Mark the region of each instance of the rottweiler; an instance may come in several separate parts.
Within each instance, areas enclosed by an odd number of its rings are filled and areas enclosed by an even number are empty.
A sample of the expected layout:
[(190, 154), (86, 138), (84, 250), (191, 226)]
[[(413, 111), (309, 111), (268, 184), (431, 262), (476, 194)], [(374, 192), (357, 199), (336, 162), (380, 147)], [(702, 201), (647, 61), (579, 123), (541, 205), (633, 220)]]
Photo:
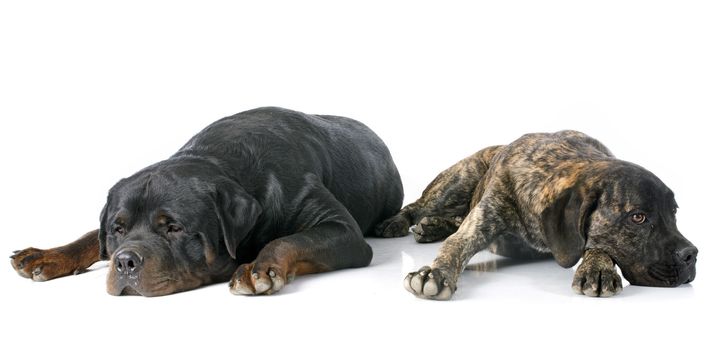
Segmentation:
[(432, 264), (408, 274), (404, 280), (405, 289), (419, 297), (440, 300), (450, 299), (455, 291), (458, 278), (473, 255), (484, 249), (502, 256), (521, 259), (554, 258), (561, 267), (570, 268), (583, 258), (575, 273), (572, 288), (579, 294), (603, 297), (615, 295), (622, 290), (622, 281), (614, 265), (619, 266), (624, 277), (633, 285), (674, 287), (694, 280), (698, 250), (677, 230), (676, 219), (677, 205), (672, 191), (653, 173), (635, 164), (618, 159), (600, 142), (582, 133), (574, 131), (528, 134), (507, 145), (486, 148), (446, 169), (431, 182), (417, 201), (408, 205), (378, 228), (387, 235), (403, 234), (410, 228), (418, 242), (431, 242), (446, 239)]
[(106, 291), (112, 295), (158, 296), (193, 289), (204, 285), (230, 280), (231, 293), (246, 295), (271, 294), (277, 292), (296, 276), (340, 269), (368, 266), (373, 253), (363, 236), (376, 234), (375, 225), (399, 211), (403, 197), (402, 181), (388, 149), (376, 134), (360, 122), (343, 117), (307, 114), (273, 107), (251, 110), (218, 120), (201, 131), (168, 159), (152, 165), (119, 182), (111, 188), (100, 216), (100, 227), (65, 246), (44, 250), (30, 248), (16, 252), (11, 258), (12, 267), (23, 277), (44, 281), (80, 272), (99, 260), (110, 260)]

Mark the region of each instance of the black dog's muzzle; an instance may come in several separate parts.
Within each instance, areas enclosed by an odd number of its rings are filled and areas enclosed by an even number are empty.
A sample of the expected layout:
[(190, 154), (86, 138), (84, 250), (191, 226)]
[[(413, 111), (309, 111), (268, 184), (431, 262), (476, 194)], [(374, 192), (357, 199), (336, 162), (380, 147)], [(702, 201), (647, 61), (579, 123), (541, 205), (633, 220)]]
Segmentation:
[(662, 262), (655, 263), (649, 266), (648, 271), (649, 276), (655, 280), (661, 282), (661, 286), (675, 287), (683, 284), (692, 282), (695, 278), (696, 272), (695, 265), (697, 261), (697, 255), (698, 251), (695, 246), (686, 246), (676, 250), (673, 254), (673, 264)]

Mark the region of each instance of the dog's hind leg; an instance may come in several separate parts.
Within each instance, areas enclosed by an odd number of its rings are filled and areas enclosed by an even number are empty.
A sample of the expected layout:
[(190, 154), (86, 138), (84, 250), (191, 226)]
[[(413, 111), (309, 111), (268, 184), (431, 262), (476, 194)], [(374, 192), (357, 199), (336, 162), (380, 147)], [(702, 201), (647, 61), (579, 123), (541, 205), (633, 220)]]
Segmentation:
[(11, 264), (18, 274), (23, 277), (30, 278), (35, 281), (44, 281), (68, 275), (82, 273), (87, 267), (100, 260), (100, 251), (98, 237), (98, 229), (87, 233), (72, 243), (59, 247), (43, 250), (35, 248), (27, 248), (19, 251), (15, 251), (11, 257)]
[(417, 225), (412, 229), (415, 239), (419, 242), (432, 242), (444, 239), (456, 231), (475, 203), (471, 203), (474, 195), (490, 165), (492, 159), (497, 152), (500, 146), (492, 146), (484, 149), (462, 160), (440, 173), (427, 187), (420, 198), (416, 201), (406, 206), (396, 215), (386, 220), (377, 227), (377, 236), (389, 237), (407, 235), (410, 226)]

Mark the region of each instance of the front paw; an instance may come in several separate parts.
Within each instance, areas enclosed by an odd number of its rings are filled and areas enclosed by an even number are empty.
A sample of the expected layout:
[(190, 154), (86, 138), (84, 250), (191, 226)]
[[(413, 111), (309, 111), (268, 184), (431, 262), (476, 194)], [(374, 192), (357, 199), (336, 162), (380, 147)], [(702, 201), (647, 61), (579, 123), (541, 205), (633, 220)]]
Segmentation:
[(456, 289), (456, 285), (454, 281), (445, 274), (439, 269), (433, 269), (428, 266), (424, 266), (416, 272), (409, 273), (404, 280), (404, 285), (406, 290), (418, 297), (435, 300), (449, 300), (452, 296)]
[(272, 294), (282, 289), (286, 282), (286, 274), (279, 266), (266, 266), (258, 265), (254, 262), (242, 265), (237, 269), (232, 278), (230, 284), (230, 293), (237, 295), (251, 295)]
[(576, 271), (573, 282), (572, 287), (576, 293), (594, 297), (609, 297), (618, 294), (622, 289), (622, 279), (616, 270), (613, 262), (611, 258), (602, 252), (592, 250), (586, 252), (582, 262)]
[(20, 276), (31, 279), (35, 281), (45, 281), (74, 273), (73, 265), (67, 256), (53, 249), (43, 250), (35, 248), (27, 248), (16, 252), (10, 257), (12, 266)]

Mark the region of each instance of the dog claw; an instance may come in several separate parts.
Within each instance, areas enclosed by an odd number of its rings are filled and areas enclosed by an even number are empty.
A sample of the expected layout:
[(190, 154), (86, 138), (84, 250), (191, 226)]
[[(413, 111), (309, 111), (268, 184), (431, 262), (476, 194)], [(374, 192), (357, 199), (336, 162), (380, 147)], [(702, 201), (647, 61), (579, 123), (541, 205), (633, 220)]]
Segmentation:
[(575, 272), (572, 288), (576, 293), (594, 297), (609, 297), (617, 294), (622, 291), (622, 281), (620, 276), (616, 270), (612, 259), (600, 252), (594, 250), (590, 250), (585, 253), (583, 261)]
[(435, 269), (425, 266), (418, 271), (410, 273), (405, 277), (404, 284), (406, 290), (418, 297), (423, 298), (437, 300), (447, 300), (451, 298), (456, 288), (454, 284), (441, 270)]
[(415, 293), (416, 295), (416, 291), (421, 291), (423, 287), (423, 274), (421, 273), (415, 275), (410, 273), (408, 277), (407, 277), (410, 281), (409, 285), (411, 288), (410, 292)]
[(261, 263), (255, 263), (241, 265), (237, 270), (229, 284), (231, 293), (239, 295), (251, 295), (272, 294), (280, 290), (287, 282), (282, 277), (283, 274), (278, 273), (275, 267), (263, 267)]
[(72, 274), (75, 267), (71, 264), (75, 263), (74, 259), (56, 249), (43, 250), (31, 247), (23, 250), (14, 251), (15, 255), (11, 256), (11, 264), (14, 270), (22, 277), (31, 279), (35, 281), (44, 281)]

